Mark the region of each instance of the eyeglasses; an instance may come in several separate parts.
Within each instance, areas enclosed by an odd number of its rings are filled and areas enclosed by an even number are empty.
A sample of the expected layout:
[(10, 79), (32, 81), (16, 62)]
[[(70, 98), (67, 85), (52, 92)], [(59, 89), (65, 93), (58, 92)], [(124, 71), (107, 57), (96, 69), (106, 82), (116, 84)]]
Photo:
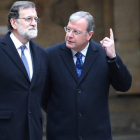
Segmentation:
[(77, 35), (84, 33), (77, 30), (74, 30), (66, 26), (65, 25), (64, 29), (66, 33), (70, 33), (72, 30), (72, 34), (73, 32), (76, 36)]
[(34, 18), (29, 17), (25, 18), (17, 18), (20, 19), (24, 19), (25, 21), (31, 23), (34, 19), (36, 23), (39, 23), (40, 22), (40, 18), (36, 17)]

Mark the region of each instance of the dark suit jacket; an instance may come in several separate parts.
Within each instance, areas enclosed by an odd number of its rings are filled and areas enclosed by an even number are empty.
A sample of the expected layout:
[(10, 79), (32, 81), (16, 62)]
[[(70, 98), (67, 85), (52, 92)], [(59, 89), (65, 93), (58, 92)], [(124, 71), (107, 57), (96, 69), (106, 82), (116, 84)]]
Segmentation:
[(47, 113), (47, 140), (112, 140), (110, 120), (110, 116), (108, 102), (108, 98), (110, 83), (117, 91), (126, 91), (130, 88), (131, 84), (131, 76), (119, 56), (117, 54), (115, 61), (107, 61), (106, 54), (105, 50), (100, 45), (90, 40), (90, 43), (87, 54), (84, 64), (81, 76), (82, 77), (78, 78), (75, 66), (72, 55), (71, 50), (67, 48), (65, 42), (55, 45), (51, 47), (47, 48), (49, 55), (49, 62), (48, 66), (49, 70), (48, 75), (48, 80), (46, 84), (47, 89), (44, 91), (44, 95), (42, 99), (42, 105), (44, 109)]
[(42, 128), (43, 118), (40, 106), (40, 103), (43, 89), (45, 81), (47, 62), (47, 53), (40, 47), (32, 41), (30, 41), (30, 44), (33, 57), (33, 77), (30, 83), (26, 70), (22, 61), (9, 35), (11, 33), (7, 33), (7, 35), (0, 39), (0, 140), (42, 140), (42, 135), (43, 133)]

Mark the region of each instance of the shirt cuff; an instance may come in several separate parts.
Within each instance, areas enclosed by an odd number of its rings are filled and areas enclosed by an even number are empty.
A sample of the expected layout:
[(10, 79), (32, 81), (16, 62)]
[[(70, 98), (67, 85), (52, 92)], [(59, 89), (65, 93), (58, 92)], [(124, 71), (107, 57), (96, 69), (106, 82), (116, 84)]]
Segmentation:
[(116, 56), (114, 58), (110, 58), (107, 56), (106, 55), (107, 62), (112, 63), (112, 62), (116, 62), (117, 59)]

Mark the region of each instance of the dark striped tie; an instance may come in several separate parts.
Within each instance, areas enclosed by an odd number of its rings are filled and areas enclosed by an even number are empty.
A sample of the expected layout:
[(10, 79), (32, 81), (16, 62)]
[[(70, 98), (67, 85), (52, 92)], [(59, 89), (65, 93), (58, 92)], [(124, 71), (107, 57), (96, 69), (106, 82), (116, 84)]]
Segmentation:
[(79, 78), (82, 72), (83, 64), (82, 57), (82, 53), (81, 52), (77, 52), (75, 55), (77, 58), (76, 64), (76, 68), (78, 76)]

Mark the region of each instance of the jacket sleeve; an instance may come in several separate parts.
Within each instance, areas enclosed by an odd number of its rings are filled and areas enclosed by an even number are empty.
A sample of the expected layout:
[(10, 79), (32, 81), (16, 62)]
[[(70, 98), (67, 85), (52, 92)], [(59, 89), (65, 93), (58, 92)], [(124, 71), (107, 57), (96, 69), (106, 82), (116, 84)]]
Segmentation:
[[(48, 59), (47, 72), (45, 82), (43, 93), (42, 92), (41, 106), (44, 111), (47, 112), (47, 106), (50, 95), (51, 91), (50, 93), (50, 88), (51, 84), (50, 83), (50, 79), (49, 66), (49, 56)], [(49, 55), (49, 54), (48, 53), (48, 55)]]
[(112, 60), (107, 59), (107, 61), (109, 68), (110, 72), (111, 84), (114, 88), (114, 89), (118, 91), (125, 92), (129, 90), (131, 86), (132, 80), (132, 78), (127, 68), (122, 61), (118, 54), (116, 52), (116, 58)]

